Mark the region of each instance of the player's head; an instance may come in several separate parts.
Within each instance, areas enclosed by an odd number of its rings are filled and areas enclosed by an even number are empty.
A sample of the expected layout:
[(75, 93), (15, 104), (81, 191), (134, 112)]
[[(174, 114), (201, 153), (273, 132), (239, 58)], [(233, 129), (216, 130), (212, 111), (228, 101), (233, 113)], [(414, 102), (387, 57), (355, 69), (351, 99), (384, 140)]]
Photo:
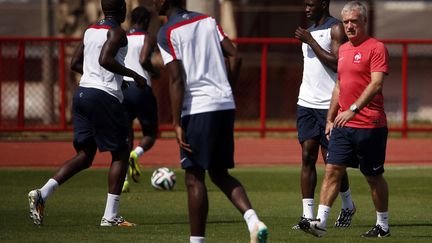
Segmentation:
[(168, 9), (176, 7), (178, 8), (182, 8), (183, 6), (183, 0), (153, 0), (155, 5), (156, 10), (159, 14), (160, 15), (166, 15), (168, 10)]
[(125, 19), (126, 13), (126, 5), (125, 0), (102, 0), (101, 2), (102, 10), (106, 18), (113, 18), (119, 22), (119, 23), (123, 23)]
[(149, 11), (144, 7), (141, 6), (136, 8), (131, 12), (131, 24), (134, 25), (138, 25), (145, 30), (147, 29), (150, 21), (151, 15)]
[(329, 15), (329, 8), (330, 0), (306, 0), (304, 1), (305, 5), (305, 10), (306, 16), (309, 20), (316, 21), (317, 21), (322, 18), (323, 15), (325, 14)]
[(353, 1), (347, 3), (343, 8), (341, 12), (342, 21), (343, 23), (345, 32), (350, 42), (356, 42), (356, 41), (364, 38), (367, 34), (367, 10), (365, 5), (358, 1)]

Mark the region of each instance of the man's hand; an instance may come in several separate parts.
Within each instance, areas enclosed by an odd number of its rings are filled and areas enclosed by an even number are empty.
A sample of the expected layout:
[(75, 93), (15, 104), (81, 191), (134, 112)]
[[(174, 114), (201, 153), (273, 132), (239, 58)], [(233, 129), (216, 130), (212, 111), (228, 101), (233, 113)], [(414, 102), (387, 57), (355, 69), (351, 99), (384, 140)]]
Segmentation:
[(337, 115), (334, 121), (334, 127), (342, 127), (356, 115), (357, 114), (350, 110), (346, 110)]
[(328, 141), (329, 140), (330, 140), (331, 133), (334, 126), (334, 123), (330, 121), (327, 121), (325, 129), (325, 135)]
[(136, 82), (138, 87), (143, 89), (147, 89), (148, 88), (147, 81), (145, 78), (137, 74), (138, 75), (136, 75), (133, 77), (135, 81)]
[(313, 38), (309, 31), (300, 27), (298, 27), (295, 32), (295, 38), (296, 38), (307, 44), (310, 44)]
[(191, 149), (190, 145), (185, 142), (185, 138), (184, 131), (181, 127), (180, 125), (175, 125), (174, 127), (176, 135), (177, 142), (181, 148), (191, 153), (192, 153), (192, 149)]

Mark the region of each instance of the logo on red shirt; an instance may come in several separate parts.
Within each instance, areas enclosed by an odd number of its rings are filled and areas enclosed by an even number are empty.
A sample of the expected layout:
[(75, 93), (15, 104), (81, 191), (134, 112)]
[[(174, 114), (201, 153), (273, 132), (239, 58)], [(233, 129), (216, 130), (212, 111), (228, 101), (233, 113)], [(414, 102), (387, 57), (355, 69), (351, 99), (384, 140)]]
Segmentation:
[(359, 51), (355, 51), (354, 54), (353, 59), (353, 63), (359, 64), (361, 61), (362, 57), (362, 53)]

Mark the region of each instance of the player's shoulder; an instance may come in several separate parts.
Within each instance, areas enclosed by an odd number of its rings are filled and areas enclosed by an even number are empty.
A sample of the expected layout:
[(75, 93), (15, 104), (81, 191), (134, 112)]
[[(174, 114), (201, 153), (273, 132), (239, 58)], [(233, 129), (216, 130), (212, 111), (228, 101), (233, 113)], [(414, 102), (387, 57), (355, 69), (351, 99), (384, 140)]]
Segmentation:
[(341, 23), (340, 20), (337, 19), (331, 16), (330, 16), (325, 19), (324, 23), (321, 24), (317, 26), (313, 24), (310, 26), (308, 28), (309, 31), (314, 31), (325, 30), (333, 28), (333, 26), (338, 25)]
[(197, 12), (190, 11), (184, 10), (186, 11), (182, 11), (175, 15), (169, 18), (168, 20), (160, 29), (157, 36), (158, 42), (163, 40), (167, 38), (167, 34), (172, 31), (187, 24), (204, 19), (210, 19), (215, 20), (213, 18), (207, 15)]
[(382, 50), (386, 49), (385, 44), (379, 40), (375, 38), (371, 37), (370, 37), (364, 42), (364, 46), (365, 46), (369, 49), (375, 49)]

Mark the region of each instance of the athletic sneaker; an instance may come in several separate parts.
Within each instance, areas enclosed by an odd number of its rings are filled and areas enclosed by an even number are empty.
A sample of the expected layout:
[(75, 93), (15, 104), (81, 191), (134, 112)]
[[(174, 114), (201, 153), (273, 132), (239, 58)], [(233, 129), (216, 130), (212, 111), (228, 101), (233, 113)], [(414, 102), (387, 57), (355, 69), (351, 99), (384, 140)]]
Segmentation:
[(256, 223), (255, 226), (250, 235), (251, 241), (249, 242), (254, 243), (266, 243), (267, 241), (268, 233), (268, 229), (266, 225), (262, 222), (260, 221)]
[(317, 237), (321, 237), (325, 235), (326, 233), (326, 228), (321, 226), (320, 221), (320, 219), (314, 219), (310, 220), (308, 219), (304, 219), (299, 222), (300, 229), (307, 233), (311, 234)]
[(349, 227), (351, 224), (352, 218), (356, 211), (356, 208), (354, 204), (352, 209), (341, 209), (341, 211), (334, 225), (334, 227)]
[(373, 237), (371, 238), (378, 237), (388, 237), (392, 234), (390, 234), (390, 230), (384, 231), (380, 225), (376, 225), (372, 227), (372, 229), (366, 232), (361, 235), (363, 237)]
[(141, 171), (140, 166), (138, 162), (138, 156), (135, 151), (133, 151), (130, 153), (129, 164), (129, 173), (131, 176), (134, 182), (139, 182), (139, 178), (141, 174)]
[(37, 190), (33, 190), (28, 193), (29, 206), (30, 210), (29, 212), (30, 214), (30, 218), (33, 219), (33, 223), (37, 225), (42, 225), (44, 213), (44, 202), (42, 198), (41, 193), (39, 189), (35, 189)]
[[(301, 230), (300, 226), (298, 225), (300, 224), (295, 224), (297, 225), (292, 226), (292, 230)], [(300, 221), (304, 219), (307, 220), (311, 221), (313, 219), (306, 218), (302, 216), (300, 219)]]
[(123, 185), (122, 190), (123, 193), (128, 192), (130, 192), (129, 184), (128, 180), (125, 180)]
[(128, 227), (132, 227), (136, 226), (136, 224), (126, 221), (122, 216), (118, 216), (111, 220), (108, 220), (104, 218), (101, 219), (100, 227), (101, 226), (106, 226), (110, 227), (111, 226)]

